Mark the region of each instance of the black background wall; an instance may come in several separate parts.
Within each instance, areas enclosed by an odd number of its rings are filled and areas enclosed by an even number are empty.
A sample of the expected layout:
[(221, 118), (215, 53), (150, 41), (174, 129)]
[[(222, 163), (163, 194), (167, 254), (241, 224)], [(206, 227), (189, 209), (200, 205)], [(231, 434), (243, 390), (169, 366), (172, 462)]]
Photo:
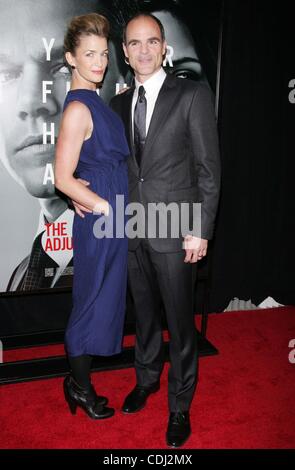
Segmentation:
[(251, 0), (243, 1), (225, 0), (224, 5), (224, 20), (221, 77), (221, 99), (219, 105), (219, 123), (222, 160), (222, 193), (216, 233), (212, 271), (213, 281), (211, 296), (211, 311), (219, 311), (225, 308), (233, 297), (245, 300), (251, 299), (256, 305), (269, 296), (284, 304), (295, 304), (295, 251), (294, 247), (295, 235), (295, 165), (294, 144), (295, 104), (289, 103), (289, 81), (295, 78), (294, 31), (293, 1), (278, 2)]

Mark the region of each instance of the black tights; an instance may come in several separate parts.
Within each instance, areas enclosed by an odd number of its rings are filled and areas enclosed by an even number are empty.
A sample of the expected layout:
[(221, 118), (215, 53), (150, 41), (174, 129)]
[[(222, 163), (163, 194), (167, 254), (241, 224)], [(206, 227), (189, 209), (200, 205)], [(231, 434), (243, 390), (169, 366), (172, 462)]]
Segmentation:
[(77, 357), (68, 356), (68, 358), (73, 378), (80, 386), (86, 389), (89, 389), (91, 385), (90, 375), (92, 356), (88, 355), (75, 356)]

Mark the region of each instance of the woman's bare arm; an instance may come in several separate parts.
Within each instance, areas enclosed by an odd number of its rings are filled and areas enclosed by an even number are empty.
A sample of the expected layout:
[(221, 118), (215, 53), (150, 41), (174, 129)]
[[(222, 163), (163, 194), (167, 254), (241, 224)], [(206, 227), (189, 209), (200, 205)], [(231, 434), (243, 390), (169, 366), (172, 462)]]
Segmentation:
[(82, 103), (75, 101), (68, 105), (63, 115), (56, 147), (54, 168), (55, 182), (55, 187), (71, 199), (77, 202), (92, 211), (99, 212), (108, 213), (108, 202), (104, 199), (100, 197), (80, 182), (73, 176), (77, 166), (82, 145), (84, 141), (91, 134), (92, 126), (92, 121), (89, 109)]

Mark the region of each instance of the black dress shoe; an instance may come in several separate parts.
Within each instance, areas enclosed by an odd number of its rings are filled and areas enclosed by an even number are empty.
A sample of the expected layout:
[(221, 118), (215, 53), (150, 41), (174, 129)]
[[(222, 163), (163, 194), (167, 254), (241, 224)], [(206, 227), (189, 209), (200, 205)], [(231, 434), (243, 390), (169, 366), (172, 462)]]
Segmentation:
[(177, 412), (173, 413), (170, 413), (166, 436), (166, 441), (168, 446), (173, 447), (181, 447), (187, 440), (191, 433), (191, 428), (190, 423), (189, 412)]
[(144, 387), (137, 385), (135, 387), (127, 396), (124, 402), (122, 409), (123, 413), (135, 413), (143, 409), (146, 404), (149, 395), (158, 391), (160, 387), (159, 383), (158, 383), (150, 387)]
[(76, 414), (77, 406), (84, 410), (89, 417), (93, 419), (105, 419), (110, 417), (114, 415), (114, 409), (106, 407), (105, 405), (109, 400), (105, 397), (99, 396), (97, 395), (93, 386), (89, 389), (85, 389), (79, 386), (71, 376), (67, 376), (64, 381), (64, 394), (70, 410), (73, 415)]

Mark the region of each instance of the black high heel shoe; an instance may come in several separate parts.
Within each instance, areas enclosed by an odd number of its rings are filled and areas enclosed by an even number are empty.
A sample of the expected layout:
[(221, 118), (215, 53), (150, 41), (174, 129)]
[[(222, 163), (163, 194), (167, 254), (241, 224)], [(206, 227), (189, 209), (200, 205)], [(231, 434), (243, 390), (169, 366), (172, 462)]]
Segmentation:
[(78, 385), (70, 375), (65, 378), (64, 383), (64, 392), (65, 398), (67, 402), (71, 413), (75, 415), (78, 406), (83, 409), (90, 418), (95, 419), (105, 419), (114, 416), (114, 409), (105, 406), (108, 401), (106, 397), (99, 396), (97, 395), (93, 386), (88, 390), (84, 389)]

